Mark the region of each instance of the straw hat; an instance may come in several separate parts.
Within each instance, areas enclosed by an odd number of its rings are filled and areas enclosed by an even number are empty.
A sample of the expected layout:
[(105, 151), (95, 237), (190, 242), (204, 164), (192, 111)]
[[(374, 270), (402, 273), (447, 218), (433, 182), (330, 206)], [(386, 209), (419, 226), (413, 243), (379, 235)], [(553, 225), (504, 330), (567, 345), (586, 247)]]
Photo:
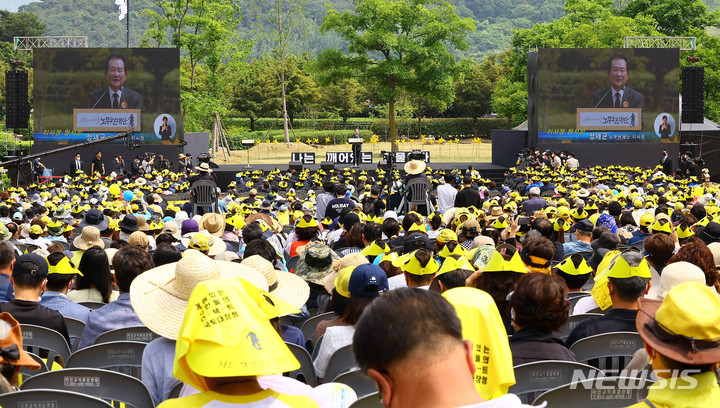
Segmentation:
[(220, 237), (224, 233), (225, 229), (225, 218), (223, 215), (215, 213), (205, 213), (202, 217), (199, 223), (199, 228), (202, 230), (206, 230), (212, 235), (216, 237)]
[(201, 172), (202, 172), (210, 173), (214, 171), (211, 169), (210, 168), (208, 163), (201, 163), (199, 166), (195, 167), (195, 169)]
[(335, 287), (335, 280), (341, 270), (342, 270), (349, 266), (357, 266), (369, 263), (368, 259), (360, 252), (354, 252), (346, 255), (333, 263), (334, 271), (322, 279), (322, 283), (328, 293), (332, 294), (332, 291)]
[(176, 340), (180, 329), (189, 297), (196, 285), (201, 282), (213, 279), (222, 279), (241, 278), (266, 292), (268, 288), (266, 279), (259, 272), (240, 264), (232, 262), (215, 261), (196, 250), (185, 250), (183, 258), (177, 262), (163, 265), (149, 270), (136, 277), (131, 284), (130, 295), (132, 305), (141, 321), (154, 332), (170, 339)]
[(267, 281), (269, 288), (269, 292), (292, 306), (299, 309), (307, 302), (310, 294), (310, 287), (302, 278), (290, 273), (276, 270), (270, 262), (258, 255), (253, 255), (241, 261), (241, 264), (249, 267), (261, 273)]
[(196, 246), (199, 248), (204, 248), (207, 243), (208, 251), (207, 256), (213, 256), (219, 254), (227, 249), (225, 242), (211, 235), (206, 231), (201, 231), (182, 238), (181, 241), (182, 245), (187, 248), (191, 248), (191, 245)]
[(424, 161), (416, 160), (412, 160), (406, 163), (405, 162), (404, 168), (405, 172), (410, 175), (416, 175), (422, 173), (426, 168), (426, 164)]
[(670, 290), (664, 300), (639, 299), (639, 310), (636, 321), (636, 327), (644, 342), (666, 357), (684, 364), (697, 365), (720, 363), (720, 302), (720, 298), (710, 287), (698, 282), (684, 282)]
[(86, 250), (93, 246), (97, 246), (101, 248), (105, 247), (104, 241), (100, 238), (100, 231), (96, 227), (92, 226), (87, 226), (82, 229), (80, 236), (76, 237), (73, 241), (73, 245), (77, 248), (82, 250)]

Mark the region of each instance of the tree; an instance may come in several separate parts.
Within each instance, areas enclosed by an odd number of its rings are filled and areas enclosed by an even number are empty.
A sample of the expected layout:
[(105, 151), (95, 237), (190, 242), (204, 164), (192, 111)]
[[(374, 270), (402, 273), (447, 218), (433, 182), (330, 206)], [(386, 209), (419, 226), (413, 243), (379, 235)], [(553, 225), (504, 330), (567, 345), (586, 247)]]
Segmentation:
[(349, 78), (330, 85), (324, 88), (322, 94), (322, 104), (329, 110), (341, 117), (343, 121), (343, 129), (345, 129), (349, 117), (360, 114), (363, 110), (366, 97), (365, 93), (359, 82), (353, 78)]
[(461, 117), (469, 117), (476, 118), (490, 112), (491, 108), (490, 102), (493, 89), (493, 84), (486, 74), (481, 65), (473, 62), (467, 69), (467, 71), (457, 83), (455, 88), (456, 100), (453, 102), (454, 114)]
[[(305, 13), (305, 4), (303, 0), (258, 0), (255, 6), (256, 12), (256, 19), (258, 26), (257, 33), (269, 41), (272, 47), (271, 54), (279, 61), (279, 68), (278, 73), (280, 84), (285, 141), (289, 144), (289, 118), (287, 102), (287, 82), (288, 78), (287, 71), (288, 60), (293, 54), (293, 45), (306, 34), (308, 23)], [(267, 9), (267, 5), (272, 7), (270, 12), (259, 12), (263, 8)]]
[(41, 23), (35, 14), (27, 11), (20, 11), (15, 13), (4, 10), (0, 10), (0, 42), (6, 42), (13, 43), (14, 37), (25, 36), (42, 36), (45, 32), (45, 24)]
[(319, 65), (326, 71), (329, 81), (354, 77), (367, 86), (377, 89), (384, 99), (388, 101), (388, 116), (393, 150), (397, 149), (397, 129), (395, 121), (395, 101), (401, 91), (426, 98), (442, 111), (454, 99), (453, 78), (458, 74), (458, 65), (455, 57), (448, 49), (449, 45), (462, 51), (467, 48), (466, 35), (476, 28), (471, 18), (461, 18), (447, 0), (359, 0), (354, 11), (339, 12), (330, 8), (321, 26), (321, 32), (335, 31), (348, 42), (347, 55), (336, 49), (326, 50), (320, 54)]
[(687, 34), (691, 28), (704, 28), (708, 26), (718, 26), (718, 12), (708, 13), (706, 5), (700, 0), (632, 0), (620, 11), (620, 15), (633, 18), (640, 14), (650, 16), (657, 21), (657, 30), (664, 34), (671, 36), (683, 36)]

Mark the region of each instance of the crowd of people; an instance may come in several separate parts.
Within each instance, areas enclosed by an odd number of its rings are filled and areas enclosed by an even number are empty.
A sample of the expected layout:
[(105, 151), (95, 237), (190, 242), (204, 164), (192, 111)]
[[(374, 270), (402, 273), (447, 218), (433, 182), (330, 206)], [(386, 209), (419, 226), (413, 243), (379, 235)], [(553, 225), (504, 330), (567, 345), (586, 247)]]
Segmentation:
[[(312, 365), (320, 383), (333, 382), (327, 368), (334, 352), (351, 345), (358, 366), (376, 385), (383, 405), (395, 407), (525, 407), (523, 400), (507, 391), (516, 381), (512, 370), (515, 365), (546, 360), (577, 361), (571, 346), (593, 335), (621, 331), (638, 332), (645, 343), (628, 367), (655, 370), (662, 387), (650, 390), (641, 407), (717, 407), (720, 403), (715, 367), (720, 361), (720, 227), (719, 186), (690, 177), (677, 178), (657, 168), (618, 166), (582, 168), (572, 156), (551, 155), (549, 166), (512, 168), (503, 184), (486, 179), (475, 169), (436, 170), (417, 160), (391, 170), (244, 171), (229, 186), (218, 186), (217, 211), (193, 207), (190, 186), (196, 180), (214, 180), (209, 166), (198, 166), (189, 174), (156, 169), (128, 179), (79, 173), (50, 183), (8, 188), (0, 193), (0, 383), (7, 393), (17, 388), (20, 367), (37, 368), (37, 363), (23, 352), (19, 324), (36, 324), (58, 331), (72, 347), (89, 348), (101, 334), (119, 328), (144, 325), (160, 336), (146, 345), (141, 376), (156, 403), (163, 407), (299, 407), (328, 406), (327, 388), (313, 388), (283, 374), (301, 367), (286, 344), (294, 344), (316, 355)], [(414, 207), (400, 206), (410, 180), (428, 178), (428, 203)], [(314, 339), (306, 339), (299, 327), (309, 316), (333, 312), (316, 326)], [(571, 316), (591, 312), (603, 315), (581, 321), (564, 340), (558, 335)], [(80, 339), (70, 338), (65, 317), (81, 320), (86, 326)], [(179, 382), (185, 383), (179, 398), (168, 398)], [(689, 391), (679, 385), (691, 380), (699, 385)], [(82, 302), (106, 304), (91, 311)]]

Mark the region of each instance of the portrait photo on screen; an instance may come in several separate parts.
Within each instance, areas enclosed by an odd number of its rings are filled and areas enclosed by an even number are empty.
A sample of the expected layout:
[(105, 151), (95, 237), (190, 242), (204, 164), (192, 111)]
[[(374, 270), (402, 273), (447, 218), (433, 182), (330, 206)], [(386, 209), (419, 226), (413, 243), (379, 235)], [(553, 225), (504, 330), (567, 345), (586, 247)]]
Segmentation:
[[(180, 101), (180, 87), (179, 50), (174, 48), (136, 48), (124, 49), (90, 48), (62, 49), (47, 48), (34, 50), (34, 141), (66, 144), (102, 139), (130, 129), (134, 131), (132, 139), (135, 143), (164, 144), (179, 144), (182, 131)], [(163, 127), (162, 116), (173, 122)]]
[[(679, 117), (679, 51), (675, 49), (569, 49), (547, 48), (538, 50), (538, 84), (537, 88), (538, 138), (539, 142), (677, 142), (679, 137), (675, 119)], [(663, 116), (666, 116), (667, 124), (659, 131)]]

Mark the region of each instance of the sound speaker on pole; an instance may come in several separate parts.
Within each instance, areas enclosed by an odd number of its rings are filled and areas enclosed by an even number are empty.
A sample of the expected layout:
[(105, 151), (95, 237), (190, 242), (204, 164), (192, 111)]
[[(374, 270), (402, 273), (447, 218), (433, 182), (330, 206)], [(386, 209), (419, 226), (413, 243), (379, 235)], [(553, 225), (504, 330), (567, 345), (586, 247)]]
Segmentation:
[(329, 170), (333, 170), (335, 169), (335, 165), (334, 162), (328, 161), (322, 161), (321, 164), (321, 169), (324, 170), (328, 171)]
[(28, 128), (29, 113), (28, 92), (28, 75), (26, 70), (12, 70), (6, 72), (6, 128)]
[(704, 119), (704, 67), (683, 67), (682, 74), (682, 100), (681, 119), (683, 123), (703, 123)]
[(295, 170), (299, 172), (302, 171), (303, 167), (302, 163), (297, 161), (295, 161), (289, 163), (289, 169), (290, 171)]

